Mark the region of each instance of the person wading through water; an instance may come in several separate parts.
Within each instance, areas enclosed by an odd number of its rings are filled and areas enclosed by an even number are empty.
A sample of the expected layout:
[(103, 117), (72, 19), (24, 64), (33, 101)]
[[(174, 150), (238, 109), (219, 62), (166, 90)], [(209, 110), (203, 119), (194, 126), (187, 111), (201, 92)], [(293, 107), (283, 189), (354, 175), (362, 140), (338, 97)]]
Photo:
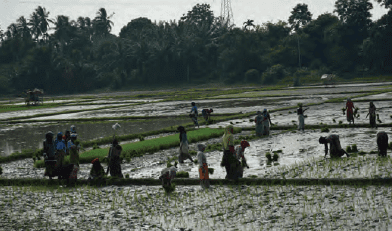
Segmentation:
[(255, 125), (256, 132), (256, 136), (261, 137), (263, 134), (263, 118), (262, 113), (261, 111), (257, 111), (257, 117), (256, 115), (255, 119), (256, 127)]
[(297, 109), (298, 121), (298, 130), (300, 130), (304, 131), (304, 118), (305, 118), (303, 113), (309, 108), (303, 109), (302, 104), (299, 104), (299, 108)]
[(184, 163), (184, 160), (189, 159), (192, 161), (190, 162), (194, 162), (190, 154), (189, 153), (189, 146), (186, 132), (184, 127), (182, 126), (180, 126), (176, 129), (180, 132), (179, 136), (180, 140), (179, 157), (178, 156), (179, 163)]
[(249, 167), (246, 161), (244, 154), (246, 147), (250, 147), (250, 145), (246, 140), (242, 140), (240, 144), (235, 147), (235, 156), (236, 158), (241, 164), (237, 166), (237, 171), (236, 171), (239, 178), (243, 178), (243, 171), (244, 167), (247, 167), (249, 170)]
[(197, 156), (199, 167), (199, 172), (200, 184), (202, 188), (209, 188), (210, 186), (209, 177), (208, 166), (206, 156), (204, 153), (206, 146), (203, 144), (199, 144), (197, 145), (198, 151)]
[(195, 126), (199, 127), (198, 120), (197, 121), (198, 113), (197, 108), (195, 102), (193, 102), (191, 103), (192, 107), (191, 111), (190, 114), (191, 112), (190, 116), (195, 125)]
[(43, 154), (45, 162), (45, 171), (44, 176), (49, 176), (49, 177), (51, 180), (53, 176), (56, 163), (55, 155), (56, 149), (53, 140), (54, 134), (50, 131), (48, 132), (47, 132), (45, 136), (46, 140), (43, 143)]
[(119, 144), (118, 146), (118, 142), (115, 138), (112, 142), (112, 146), (110, 147), (109, 152), (107, 158), (109, 161), (108, 168), (106, 174), (108, 174), (110, 170), (110, 174), (112, 177), (116, 177), (123, 178), (123, 175), (121, 169), (121, 162), (120, 157), (122, 149), (122, 148)]
[(385, 157), (387, 156), (388, 142), (388, 136), (386, 132), (382, 131), (381, 131), (377, 133), (377, 137), (378, 153), (379, 151), (378, 155), (381, 156)]
[(371, 127), (376, 127), (376, 108), (374, 104), (372, 103), (374, 102), (370, 102), (369, 109), (369, 111), (366, 117), (367, 118), (370, 114), (369, 120), (369, 124), (370, 122)]
[(328, 153), (328, 142), (330, 145), (330, 157), (333, 158), (337, 158), (342, 157), (345, 153), (347, 157), (351, 157), (350, 156), (345, 150), (341, 148), (340, 139), (339, 141), (339, 136), (334, 134), (332, 134), (326, 137), (320, 137), (319, 139), (319, 143), (325, 145), (325, 158)]
[(70, 164), (73, 164), (73, 168), (71, 173), (69, 177), (69, 181), (71, 184), (75, 184), (77, 180), (77, 174), (79, 170), (79, 141), (76, 140), (77, 136), (78, 135), (74, 133), (71, 138), (72, 140), (73, 141), (67, 144), (70, 146), (68, 146), (70, 158)]
[(233, 134), (234, 129), (232, 125), (230, 125), (225, 128), (225, 130), (224, 134), (222, 138), (223, 148), (223, 155), (221, 163), (222, 168), (224, 166), (227, 174), (225, 178), (228, 179), (232, 179), (234, 180), (238, 178), (236, 172), (237, 168), (240, 164), (236, 158), (235, 157), (234, 139)]
[(267, 135), (268, 136), (270, 132), (270, 125), (272, 125), (272, 122), (271, 121), (269, 111), (268, 113), (267, 109), (264, 109), (262, 114), (263, 118), (263, 129), (262, 133), (263, 135)]
[(354, 112), (353, 114), (354, 105), (350, 98), (348, 98), (346, 104), (347, 117), (347, 121), (348, 121), (350, 125), (352, 121), (353, 125), (354, 123)]
[(56, 160), (57, 160), (56, 164), (56, 168), (61, 168), (63, 165), (65, 155), (67, 147), (66, 146), (65, 141), (63, 141), (63, 137), (62, 132), (60, 132), (57, 134), (57, 138), (54, 143), (56, 148)]

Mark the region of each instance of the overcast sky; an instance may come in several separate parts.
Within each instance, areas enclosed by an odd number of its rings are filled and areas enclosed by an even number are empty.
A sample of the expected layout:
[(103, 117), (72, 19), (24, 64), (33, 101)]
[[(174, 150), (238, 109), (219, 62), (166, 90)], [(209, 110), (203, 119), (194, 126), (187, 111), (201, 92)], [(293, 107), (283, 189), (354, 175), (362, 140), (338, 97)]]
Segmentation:
[[(69, 16), (71, 20), (75, 20), (80, 16), (94, 18), (99, 8), (104, 7), (109, 15), (114, 12), (116, 14), (110, 19), (115, 23), (111, 33), (118, 35), (122, 27), (133, 19), (140, 17), (146, 17), (154, 21), (165, 21), (174, 20), (178, 21), (182, 15), (187, 13), (192, 7), (198, 3), (206, 3), (210, 4), (215, 16), (220, 16), (221, 0), (200, 1), (194, 0), (0, 0), (0, 26), (3, 31), (12, 23), (16, 21), (21, 16), (29, 18), (32, 12), (39, 6), (45, 7), (50, 13), (48, 18), (54, 18), (58, 15), (62, 15)], [(254, 20), (254, 24), (261, 24), (268, 21), (276, 22), (279, 20), (287, 21), (291, 11), (294, 6), (299, 3), (306, 3), (309, 7), (314, 19), (319, 15), (326, 12), (333, 12), (335, 0), (304, 0), (300, 1), (296, 0), (231, 0), (232, 9), (234, 17), (234, 22), (238, 28), (248, 19)], [(371, 0), (373, 7), (371, 11), (373, 21), (379, 18), (388, 11), (373, 0)]]

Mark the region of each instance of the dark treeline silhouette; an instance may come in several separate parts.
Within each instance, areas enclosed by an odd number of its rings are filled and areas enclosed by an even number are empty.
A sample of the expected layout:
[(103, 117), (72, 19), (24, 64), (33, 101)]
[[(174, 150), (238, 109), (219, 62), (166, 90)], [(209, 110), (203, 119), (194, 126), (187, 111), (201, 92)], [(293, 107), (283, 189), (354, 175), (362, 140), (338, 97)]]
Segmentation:
[(391, 0), (377, 0), (390, 11), (377, 20), (372, 22), (370, 11), (373, 7), (369, 0), (337, 0), (334, 13), (325, 13), (313, 20), (306, 4), (297, 4), (293, 9), (287, 22), (281, 21), (274, 23), (268, 22), (256, 26), (250, 18), (240, 28), (225, 24), (219, 17), (215, 17), (208, 4), (198, 4), (178, 21), (162, 22), (156, 23), (147, 18), (135, 18), (121, 29), (119, 37), (110, 33), (113, 23), (104, 8), (99, 9), (94, 19), (81, 16), (74, 20), (61, 14), (52, 19), (48, 11), (40, 5), (27, 19), (22, 16), (4, 30), (0, 29), (0, 89), (4, 94), (19, 93), (27, 89), (40, 88), (51, 94), (81, 92), (102, 88), (116, 89), (137, 84), (144, 85), (180, 84), (214, 82), (234, 83), (240, 82), (272, 84), (288, 76), (294, 79), (293, 84), (299, 84), (299, 79), (316, 78), (325, 73), (333, 73), (345, 78), (364, 75), (387, 74), (392, 72), (392, 21)]

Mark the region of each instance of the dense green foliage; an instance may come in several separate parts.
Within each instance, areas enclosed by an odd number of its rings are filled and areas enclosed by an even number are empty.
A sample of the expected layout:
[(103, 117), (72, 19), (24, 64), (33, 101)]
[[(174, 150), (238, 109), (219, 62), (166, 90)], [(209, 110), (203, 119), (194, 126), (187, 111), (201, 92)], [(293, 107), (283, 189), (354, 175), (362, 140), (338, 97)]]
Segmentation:
[[(95, 18), (79, 17), (75, 20), (63, 15), (59, 15), (52, 19), (46, 9), (40, 6), (27, 19), (22, 16), (4, 30), (0, 30), (0, 90), (4, 93), (19, 93), (27, 89), (42, 88), (48, 93), (61, 93), (78, 92), (108, 87), (116, 89), (137, 84), (153, 85), (218, 81), (227, 83), (248, 82), (269, 84), (274, 83), (285, 77), (293, 77), (293, 84), (297, 85), (302, 82), (301, 78), (319, 78), (321, 74), (330, 73), (346, 78), (356, 75), (365, 75), (383, 74), (392, 72), (391, 45), (390, 41), (392, 32), (392, 10), (372, 23), (370, 10), (374, 7), (369, 0), (336, 0), (335, 7), (336, 16), (331, 13), (324, 13), (313, 20), (306, 4), (298, 4), (293, 7), (288, 22), (280, 21), (276, 23), (268, 22), (256, 26), (249, 18), (242, 28), (225, 25), (219, 17), (215, 17), (208, 4), (197, 4), (178, 21), (162, 22), (156, 23), (146, 18), (135, 18), (121, 29), (119, 37), (110, 33), (113, 23), (103, 7), (99, 9)], [(391, 6), (391, 0), (377, 0), (387, 8)]]

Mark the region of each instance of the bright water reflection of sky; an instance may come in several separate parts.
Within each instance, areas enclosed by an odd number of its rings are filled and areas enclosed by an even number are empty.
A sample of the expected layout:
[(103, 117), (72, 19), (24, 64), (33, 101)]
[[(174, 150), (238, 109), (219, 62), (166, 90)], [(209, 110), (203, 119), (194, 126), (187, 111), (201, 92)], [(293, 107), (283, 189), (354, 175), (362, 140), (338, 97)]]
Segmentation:
[[(71, 20), (75, 20), (80, 16), (94, 18), (99, 8), (104, 7), (110, 16), (115, 11), (115, 15), (111, 19), (114, 23), (112, 33), (118, 35), (122, 27), (133, 19), (140, 17), (146, 17), (154, 21), (167, 21), (174, 20), (178, 21), (182, 15), (187, 13), (192, 7), (198, 3), (206, 3), (210, 4), (215, 16), (219, 16), (220, 12), (221, 0), (209, 0), (205, 1), (189, 0), (115, 0), (108, 1), (106, 0), (0, 0), (0, 27), (5, 31), (7, 27), (21, 16), (28, 18), (35, 9), (39, 6), (44, 6), (50, 13), (48, 18), (54, 18), (58, 15), (62, 15), (69, 16)], [(333, 12), (335, 0), (235, 0), (231, 0), (231, 2), (234, 18), (234, 22), (238, 28), (248, 19), (253, 19), (255, 25), (269, 21), (276, 22), (279, 20), (287, 21), (291, 11), (294, 6), (299, 3), (307, 3), (310, 11), (313, 15), (313, 19), (325, 12)], [(378, 19), (388, 11), (378, 3), (372, 0), (373, 8), (371, 11), (373, 21)]]

